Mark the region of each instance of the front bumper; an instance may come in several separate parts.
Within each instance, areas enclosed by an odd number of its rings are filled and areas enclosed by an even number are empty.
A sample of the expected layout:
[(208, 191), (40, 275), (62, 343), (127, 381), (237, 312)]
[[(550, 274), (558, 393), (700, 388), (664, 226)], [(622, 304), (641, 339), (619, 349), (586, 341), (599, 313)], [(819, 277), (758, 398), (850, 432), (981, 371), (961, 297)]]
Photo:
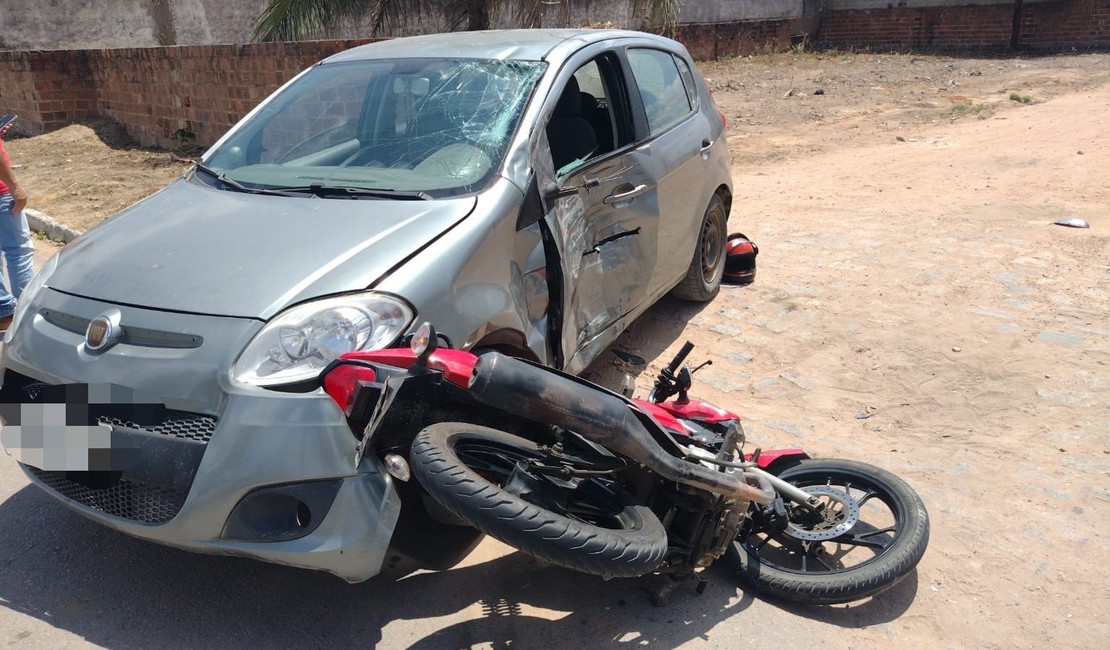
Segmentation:
[[(205, 344), (187, 350), (122, 345), (96, 358), (81, 353), (82, 336), (57, 317), (50, 322), (33, 309), (5, 347), (0, 363), (6, 400), (22, 404), (32, 400), (10, 394), (37, 382), (53, 385), (92, 381), (145, 388), (169, 409), (166, 422), (155, 425), (111, 421), (147, 453), (172, 459), (138, 466), (118, 473), (49, 471), (22, 465), (30, 480), (73, 510), (97, 522), (136, 537), (195, 552), (239, 555), (291, 566), (327, 571), (350, 582), (366, 580), (379, 572), (400, 513), (400, 497), (376, 457), (368, 456), (355, 467), (356, 441), (341, 410), (321, 389), (311, 393), (284, 393), (233, 384), (215, 369), (226, 366), (227, 349), (234, 350), (257, 329), (255, 323), (196, 316), (179, 316), (173, 327), (198, 334)], [(92, 301), (45, 291), (35, 300), (57, 311), (89, 318), (105, 307)], [(167, 330), (164, 315), (127, 307), (123, 321), (138, 328)], [(293, 515), (304, 534), (284, 530), (266, 513), (303, 500)], [(236, 507), (251, 502), (246, 515)]]

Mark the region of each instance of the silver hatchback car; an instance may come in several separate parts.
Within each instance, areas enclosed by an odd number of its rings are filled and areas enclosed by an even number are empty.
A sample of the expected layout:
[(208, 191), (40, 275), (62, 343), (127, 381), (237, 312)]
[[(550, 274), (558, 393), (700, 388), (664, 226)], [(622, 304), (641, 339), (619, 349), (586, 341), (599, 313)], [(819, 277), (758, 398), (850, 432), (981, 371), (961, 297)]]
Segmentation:
[(632, 31), (522, 30), (422, 36), (374, 43), (337, 54), (311, 67), (268, 98), (216, 143), (183, 178), (85, 234), (47, 263), (26, 290), (6, 338), (2, 357), (4, 445), (36, 485), (91, 519), (129, 534), (193, 551), (243, 555), (277, 563), (324, 570), (356, 583), (378, 573), (389, 544), (398, 545), (398, 487), (371, 455), (356, 462), (356, 441), (338, 405), (319, 388), (319, 372), (342, 353), (399, 345), (422, 321), (433, 321), (448, 346), (470, 349), (492, 348), (576, 374), (663, 294), (702, 302), (714, 298), (722, 277), (731, 183), (723, 119), (684, 47), (672, 40)]

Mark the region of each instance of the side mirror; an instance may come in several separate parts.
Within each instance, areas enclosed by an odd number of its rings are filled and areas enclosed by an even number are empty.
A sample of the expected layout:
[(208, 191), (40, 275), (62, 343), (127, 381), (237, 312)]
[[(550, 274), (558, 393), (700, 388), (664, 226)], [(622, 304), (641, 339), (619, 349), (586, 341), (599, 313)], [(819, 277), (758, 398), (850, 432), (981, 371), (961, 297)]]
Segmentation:
[(541, 192), (545, 203), (565, 197), (577, 194), (580, 188), (571, 186), (563, 188), (559, 188), (557, 184), (553, 181), (547, 181), (541, 189)]

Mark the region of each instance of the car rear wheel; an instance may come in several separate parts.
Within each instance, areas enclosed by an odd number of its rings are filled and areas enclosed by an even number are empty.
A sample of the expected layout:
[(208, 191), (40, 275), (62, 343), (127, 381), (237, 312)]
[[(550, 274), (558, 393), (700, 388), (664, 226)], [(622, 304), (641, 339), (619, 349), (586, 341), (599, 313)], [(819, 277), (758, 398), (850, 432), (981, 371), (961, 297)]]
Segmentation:
[(727, 217), (724, 204), (718, 195), (714, 195), (706, 209), (702, 222), (696, 248), (685, 278), (673, 289), (672, 294), (679, 299), (702, 302), (706, 302), (714, 298), (719, 290), (724, 270), (727, 235), (726, 231)]

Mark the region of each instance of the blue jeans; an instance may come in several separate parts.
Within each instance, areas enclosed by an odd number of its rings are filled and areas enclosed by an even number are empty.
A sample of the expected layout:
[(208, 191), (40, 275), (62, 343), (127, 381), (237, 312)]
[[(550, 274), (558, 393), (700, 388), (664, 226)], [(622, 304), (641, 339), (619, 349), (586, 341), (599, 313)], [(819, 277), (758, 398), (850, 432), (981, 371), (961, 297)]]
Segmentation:
[(16, 214), (12, 212), (14, 201), (10, 194), (2, 194), (0, 198), (0, 249), (6, 263), (8, 280), (11, 284), (11, 292), (0, 280), (0, 318), (9, 316), (15, 311), (16, 301), (32, 278), (34, 273), (33, 260), (34, 250), (26, 217), (23, 213)]

